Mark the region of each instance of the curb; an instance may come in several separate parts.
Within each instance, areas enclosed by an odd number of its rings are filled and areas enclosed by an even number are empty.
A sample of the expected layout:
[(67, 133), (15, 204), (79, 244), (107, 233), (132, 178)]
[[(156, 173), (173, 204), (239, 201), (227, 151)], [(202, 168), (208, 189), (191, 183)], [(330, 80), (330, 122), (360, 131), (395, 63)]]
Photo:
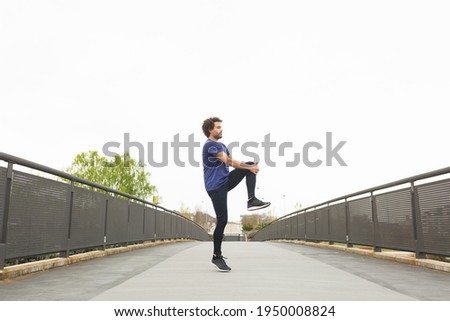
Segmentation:
[(381, 259), (412, 265), (423, 267), (431, 269), (450, 273), (450, 263), (443, 262), (429, 259), (418, 259), (415, 257), (415, 253), (409, 252), (398, 251), (386, 252), (374, 252), (373, 250), (357, 248), (349, 248), (344, 246), (310, 242), (293, 240), (278, 240), (270, 242), (292, 243), (295, 244), (300, 244), (309, 246), (342, 251), (355, 254), (367, 256), (379, 259)]
[(103, 257), (151, 247), (155, 246), (181, 242), (193, 242), (194, 240), (182, 239), (184, 240), (174, 240), (150, 241), (138, 244), (131, 245), (124, 247), (110, 248), (103, 251), (97, 250), (79, 254), (72, 255), (66, 258), (55, 258), (20, 264), (6, 267), (2, 270), (0, 270), (0, 281), (4, 281), (11, 280), (26, 276), (31, 274), (50, 270), (54, 268), (65, 266), (85, 261)]

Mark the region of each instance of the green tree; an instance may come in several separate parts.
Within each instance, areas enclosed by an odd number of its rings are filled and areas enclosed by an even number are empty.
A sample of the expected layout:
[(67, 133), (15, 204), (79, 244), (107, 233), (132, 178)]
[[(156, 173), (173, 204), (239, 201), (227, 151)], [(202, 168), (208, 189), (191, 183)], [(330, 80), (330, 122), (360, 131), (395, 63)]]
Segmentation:
[(190, 208), (183, 203), (182, 202), (180, 208), (177, 212), (186, 218), (191, 219), (193, 214), (191, 212)]
[[(97, 151), (81, 152), (75, 156), (71, 166), (66, 169), (67, 173), (128, 194), (142, 199), (147, 200), (157, 191), (155, 186), (149, 184), (150, 174), (145, 169), (145, 165), (131, 158), (129, 154), (117, 155), (113, 158), (109, 158), (102, 156)], [(91, 189), (98, 190), (92, 187), (89, 187)]]
[(254, 229), (256, 230), (260, 230), (270, 224), (270, 222), (269, 221), (265, 221), (263, 222), (262, 222), (256, 225)]
[(247, 222), (248, 223), (244, 223), (242, 226), (242, 231), (247, 232), (252, 231), (254, 227), (252, 224)]

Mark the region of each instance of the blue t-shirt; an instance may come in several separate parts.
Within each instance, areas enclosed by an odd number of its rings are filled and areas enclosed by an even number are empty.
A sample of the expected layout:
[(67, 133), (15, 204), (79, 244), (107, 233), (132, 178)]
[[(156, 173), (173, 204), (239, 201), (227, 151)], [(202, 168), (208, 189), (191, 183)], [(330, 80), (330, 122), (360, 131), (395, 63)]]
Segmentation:
[(202, 154), (204, 174), (204, 179), (205, 187), (207, 191), (211, 191), (217, 189), (227, 182), (229, 173), (229, 167), (224, 163), (216, 157), (218, 153), (223, 152), (229, 155), (229, 151), (223, 143), (213, 141), (209, 139), (204, 143)]

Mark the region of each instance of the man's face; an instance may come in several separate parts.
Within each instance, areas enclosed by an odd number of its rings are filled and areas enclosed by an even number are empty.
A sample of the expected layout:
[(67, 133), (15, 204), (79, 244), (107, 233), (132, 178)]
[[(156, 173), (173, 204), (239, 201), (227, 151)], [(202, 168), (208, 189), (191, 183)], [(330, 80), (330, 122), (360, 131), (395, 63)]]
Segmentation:
[(218, 140), (218, 139), (222, 138), (222, 129), (221, 122), (216, 122), (214, 123), (214, 127), (210, 132), (211, 136)]

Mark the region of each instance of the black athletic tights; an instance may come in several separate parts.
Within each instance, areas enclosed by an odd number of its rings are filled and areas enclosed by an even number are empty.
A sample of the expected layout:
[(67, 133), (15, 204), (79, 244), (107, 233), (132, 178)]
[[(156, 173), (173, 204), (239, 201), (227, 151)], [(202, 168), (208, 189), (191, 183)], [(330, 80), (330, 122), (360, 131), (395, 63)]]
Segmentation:
[[(228, 182), (216, 190), (208, 191), (208, 194), (212, 201), (216, 216), (216, 227), (213, 234), (214, 240), (214, 254), (221, 255), (221, 246), (223, 238), (225, 226), (226, 226), (228, 221), (227, 198), (228, 191), (230, 191), (240, 183), (245, 176), (248, 196), (249, 199), (255, 196), (256, 180), (256, 175), (246, 169), (234, 169), (229, 174)], [(252, 165), (254, 162), (247, 162), (246, 164)]]

